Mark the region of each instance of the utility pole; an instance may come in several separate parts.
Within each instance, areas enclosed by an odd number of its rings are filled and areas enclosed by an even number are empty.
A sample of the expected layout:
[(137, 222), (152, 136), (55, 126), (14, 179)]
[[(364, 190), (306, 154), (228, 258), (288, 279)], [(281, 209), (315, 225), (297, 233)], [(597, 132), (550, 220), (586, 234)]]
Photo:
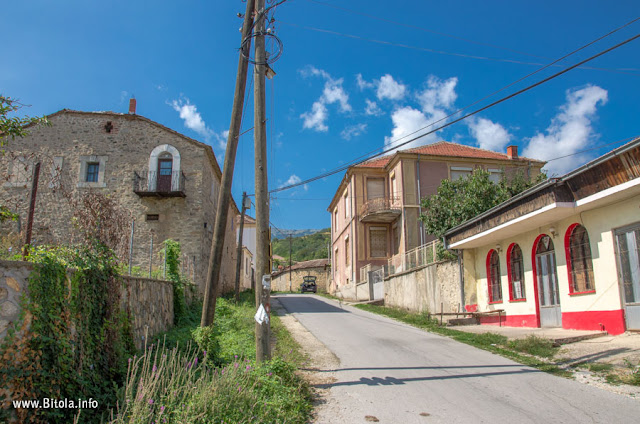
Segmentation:
[(31, 243), (32, 231), (34, 216), (36, 201), (40, 169), (42, 163), (38, 162), (35, 165), (32, 176), (32, 184), (30, 200), (30, 204), (28, 214), (27, 226), (26, 233), (25, 244), (23, 252), (23, 261), (25, 261), (28, 254), (28, 250)]
[(256, 10), (258, 14), (255, 25), (255, 60), (254, 85), (254, 140), (255, 162), (256, 230), (256, 271), (258, 275), (258, 281), (256, 285), (256, 304), (259, 314), (263, 307), (268, 318), (256, 323), (256, 356), (259, 363), (270, 359), (270, 322), (269, 318), (270, 308), (270, 269), (268, 269), (269, 261), (269, 200), (267, 174), (266, 134), (265, 87), (266, 59), (264, 31), (265, 27), (264, 0), (256, 0)]
[(292, 273), (291, 269), (292, 265), (292, 234), (289, 234), (289, 277), (290, 287), (290, 291), (292, 291), (292, 277), (291, 273)]
[(236, 302), (239, 302), (240, 280), (243, 251), (242, 245), (243, 243), (243, 235), (245, 212), (250, 206), (250, 199), (244, 191), (243, 193), (241, 215), (240, 221), (238, 242), (237, 251), (236, 269), (235, 282), (235, 296)]
[(247, 4), (242, 31), (242, 45), (245, 46), (245, 51), (240, 50), (232, 114), (225, 155), (221, 185), (218, 201), (214, 231), (208, 267), (207, 281), (205, 290), (201, 323), (202, 327), (212, 325), (215, 317), (215, 309), (219, 283), (219, 277), (222, 259), (229, 206), (231, 198), (231, 191), (237, 147), (241, 124), (248, 65), (248, 60), (251, 42), (248, 38), (252, 26), (255, 0), (247, 0)]

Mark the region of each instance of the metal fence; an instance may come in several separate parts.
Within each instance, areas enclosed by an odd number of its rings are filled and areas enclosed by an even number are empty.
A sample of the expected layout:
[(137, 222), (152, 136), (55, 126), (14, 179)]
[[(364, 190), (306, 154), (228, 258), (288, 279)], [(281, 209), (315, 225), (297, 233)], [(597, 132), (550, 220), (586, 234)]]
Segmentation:
[(176, 193), (184, 193), (185, 185), (185, 176), (183, 172), (179, 171), (174, 171), (169, 175), (162, 175), (156, 171), (144, 171), (140, 173), (134, 171), (133, 186), (134, 192), (140, 194)]
[(426, 244), (413, 249), (403, 254), (396, 255), (389, 259), (386, 267), (385, 268), (385, 277), (391, 275), (412, 270), (424, 266), (437, 262), (437, 248), (438, 240), (435, 240)]

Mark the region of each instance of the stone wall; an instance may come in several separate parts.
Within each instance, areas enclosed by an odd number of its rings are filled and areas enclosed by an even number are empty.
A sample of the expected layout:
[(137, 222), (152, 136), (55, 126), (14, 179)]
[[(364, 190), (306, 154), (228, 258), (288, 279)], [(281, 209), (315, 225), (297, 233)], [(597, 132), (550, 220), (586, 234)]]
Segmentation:
[(442, 304), (443, 312), (457, 312), (459, 308), (465, 308), (460, 299), (459, 263), (455, 262), (440, 262), (423, 267), (419, 269), (391, 276), (384, 281), (385, 301), (385, 306), (394, 307), (420, 313), (425, 312), (434, 314), (440, 312)]
[[(144, 346), (145, 339), (162, 332), (169, 330), (173, 325), (174, 316), (173, 303), (173, 290), (171, 282), (126, 276), (122, 278), (122, 291), (121, 306), (126, 306), (132, 315), (132, 326), (135, 345), (139, 348)], [(30, 274), (33, 270), (33, 264), (26, 262), (0, 261), (0, 339), (5, 338), (7, 326), (18, 318), (21, 309), (19, 302), (20, 298), (27, 293), (28, 279)], [(189, 297), (193, 299), (193, 294)]]
[[(198, 142), (140, 116), (103, 112), (99, 113), (64, 111), (50, 116), (51, 126), (36, 126), (29, 128), (30, 135), (9, 142), (6, 154), (0, 157), (0, 203), (20, 214), (20, 220), (0, 225), (0, 240), (7, 234), (21, 232), (26, 224), (33, 163), (40, 160), (41, 168), (34, 219), (32, 245), (46, 244), (69, 245), (83, 241), (73, 223), (73, 199), (77, 199), (84, 193), (95, 191), (115, 198), (135, 222), (135, 231), (133, 241), (133, 264), (146, 273), (150, 264), (159, 271), (163, 265), (161, 250), (163, 241), (170, 238), (181, 243), (183, 258), (183, 270), (204, 293), (220, 180), (220, 170), (210, 146)], [(168, 145), (180, 154), (180, 171), (185, 175), (184, 189), (185, 197), (140, 196), (133, 191), (134, 173), (146, 178), (153, 149)], [(222, 287), (227, 291), (235, 278), (235, 258), (236, 246), (234, 226), (237, 209), (233, 203), (229, 210), (222, 271)], [(99, 182), (86, 183), (86, 166), (88, 162), (99, 163)], [(130, 222), (121, 231), (128, 242), (130, 234)], [(17, 238), (13, 251), (19, 251), (22, 239)], [(157, 215), (158, 220), (147, 220), (150, 215)]]
[(350, 300), (365, 301), (372, 300), (370, 294), (371, 294), (369, 284), (368, 282), (363, 282), (361, 283), (344, 285), (339, 287), (335, 292), (335, 296), (343, 299)]
[[(318, 267), (316, 268), (294, 269), (291, 272), (291, 287), (293, 291), (299, 291), (301, 285), (303, 281), (303, 277), (311, 275), (316, 277), (317, 291), (327, 292), (327, 285), (330, 278), (330, 270), (326, 267)], [(273, 274), (271, 285), (274, 291), (290, 291), (290, 282), (289, 271), (285, 270), (277, 274)]]
[(32, 264), (21, 262), (0, 261), (0, 340), (6, 336), (7, 328), (11, 322), (16, 321), (21, 309), (19, 301), (26, 289), (27, 285), (27, 279), (33, 268)]
[(126, 306), (131, 313), (132, 317), (131, 323), (136, 347), (141, 348), (150, 337), (168, 330), (173, 326), (174, 317), (173, 296), (173, 287), (171, 282), (151, 279), (131, 277), (122, 277), (123, 286), (121, 305)]

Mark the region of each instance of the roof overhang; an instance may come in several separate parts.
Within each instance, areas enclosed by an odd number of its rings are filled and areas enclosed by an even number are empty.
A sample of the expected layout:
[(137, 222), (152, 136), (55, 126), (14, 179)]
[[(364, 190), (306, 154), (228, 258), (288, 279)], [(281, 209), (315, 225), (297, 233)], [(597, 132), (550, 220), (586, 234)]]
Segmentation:
[(640, 177), (596, 193), (573, 202), (554, 202), (528, 214), (523, 215), (490, 229), (452, 243), (447, 247), (451, 249), (470, 249), (498, 242), (505, 239), (552, 224), (567, 217), (621, 201), (640, 195)]

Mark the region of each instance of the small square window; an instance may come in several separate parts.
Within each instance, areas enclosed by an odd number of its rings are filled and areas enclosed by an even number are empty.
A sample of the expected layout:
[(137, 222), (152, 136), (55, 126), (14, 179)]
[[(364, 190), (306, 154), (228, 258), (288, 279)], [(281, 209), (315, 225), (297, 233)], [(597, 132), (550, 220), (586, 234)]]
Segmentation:
[(88, 182), (98, 182), (99, 167), (99, 163), (97, 162), (89, 162), (91, 163), (87, 163), (86, 173), (86, 177), (85, 181)]
[(147, 214), (146, 217), (146, 221), (159, 221), (159, 214)]

